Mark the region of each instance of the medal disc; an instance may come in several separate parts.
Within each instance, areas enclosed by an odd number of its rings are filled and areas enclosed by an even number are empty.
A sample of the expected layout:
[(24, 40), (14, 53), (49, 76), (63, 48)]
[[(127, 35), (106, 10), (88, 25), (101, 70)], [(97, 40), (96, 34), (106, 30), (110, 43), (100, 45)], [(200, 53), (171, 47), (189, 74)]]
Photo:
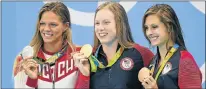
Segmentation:
[(92, 50), (93, 50), (92, 46), (89, 44), (87, 44), (83, 46), (80, 51), (82, 54), (83, 52), (85, 56), (88, 57), (92, 54)]
[(28, 57), (34, 56), (33, 55), (34, 51), (32, 47), (31, 46), (27, 46), (23, 48), (23, 50), (21, 54), (23, 58)]
[(138, 78), (140, 82), (143, 82), (144, 78), (145, 78), (149, 76), (150, 76), (150, 70), (148, 68), (144, 67), (139, 71), (138, 76)]

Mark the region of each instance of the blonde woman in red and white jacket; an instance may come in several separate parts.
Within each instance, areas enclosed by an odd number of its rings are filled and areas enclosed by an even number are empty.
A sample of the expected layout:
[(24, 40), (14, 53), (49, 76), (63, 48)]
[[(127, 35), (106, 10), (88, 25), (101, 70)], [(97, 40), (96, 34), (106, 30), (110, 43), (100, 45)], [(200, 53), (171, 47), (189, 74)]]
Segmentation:
[(65, 5), (63, 3), (59, 2), (52, 2), (44, 5), (41, 9), (38, 18), (35, 35), (34, 36), (29, 46), (32, 47), (33, 51), (32, 56), (24, 57), (22, 51), (17, 57), (15, 60), (14, 65), (13, 71), (14, 79), (14, 88), (89, 88), (89, 77), (90, 73), (89, 64), (88, 60), (84, 60), (84, 63), (75, 63), (77, 62), (72, 59), (72, 53), (77, 51), (81, 48), (73, 46), (71, 35), (71, 30), (70, 25), (71, 27), (70, 15), (69, 11)]

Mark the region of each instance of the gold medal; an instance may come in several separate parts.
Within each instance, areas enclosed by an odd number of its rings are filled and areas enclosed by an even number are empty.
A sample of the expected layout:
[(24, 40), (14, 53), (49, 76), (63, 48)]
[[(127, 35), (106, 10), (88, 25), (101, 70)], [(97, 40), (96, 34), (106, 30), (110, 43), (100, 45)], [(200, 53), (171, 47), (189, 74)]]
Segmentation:
[(88, 59), (92, 53), (93, 48), (92, 47), (90, 44), (86, 44), (81, 48), (80, 52), (83, 53), (84, 53), (84, 54)]

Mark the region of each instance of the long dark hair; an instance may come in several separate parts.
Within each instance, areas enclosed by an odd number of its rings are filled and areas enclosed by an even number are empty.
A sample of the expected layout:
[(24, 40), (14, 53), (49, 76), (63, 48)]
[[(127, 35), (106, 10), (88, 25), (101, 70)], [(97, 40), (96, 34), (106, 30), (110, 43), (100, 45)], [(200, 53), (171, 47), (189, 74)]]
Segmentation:
[(186, 48), (183, 36), (182, 35), (182, 30), (177, 16), (175, 12), (172, 7), (166, 4), (158, 4), (154, 5), (148, 9), (145, 13), (143, 17), (143, 21), (142, 24), (144, 35), (149, 42), (151, 45), (151, 43), (146, 35), (146, 32), (144, 26), (146, 18), (150, 15), (157, 15), (160, 19), (161, 22), (164, 23), (164, 24), (167, 28), (173, 42), (186, 49)]

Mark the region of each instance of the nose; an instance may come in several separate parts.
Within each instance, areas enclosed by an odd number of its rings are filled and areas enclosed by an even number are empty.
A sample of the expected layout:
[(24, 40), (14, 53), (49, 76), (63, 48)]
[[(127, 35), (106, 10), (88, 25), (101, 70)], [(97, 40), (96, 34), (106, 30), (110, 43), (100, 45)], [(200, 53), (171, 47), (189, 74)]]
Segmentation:
[(150, 37), (148, 36), (152, 35), (153, 32), (152, 31), (150, 28), (147, 28), (146, 33), (147, 37)]
[(51, 29), (49, 25), (47, 24), (46, 24), (43, 29), (46, 31), (50, 31)]
[(100, 26), (96, 26), (97, 30), (100, 31), (100, 32), (105, 30), (105, 27), (101, 24), (98, 25)]

